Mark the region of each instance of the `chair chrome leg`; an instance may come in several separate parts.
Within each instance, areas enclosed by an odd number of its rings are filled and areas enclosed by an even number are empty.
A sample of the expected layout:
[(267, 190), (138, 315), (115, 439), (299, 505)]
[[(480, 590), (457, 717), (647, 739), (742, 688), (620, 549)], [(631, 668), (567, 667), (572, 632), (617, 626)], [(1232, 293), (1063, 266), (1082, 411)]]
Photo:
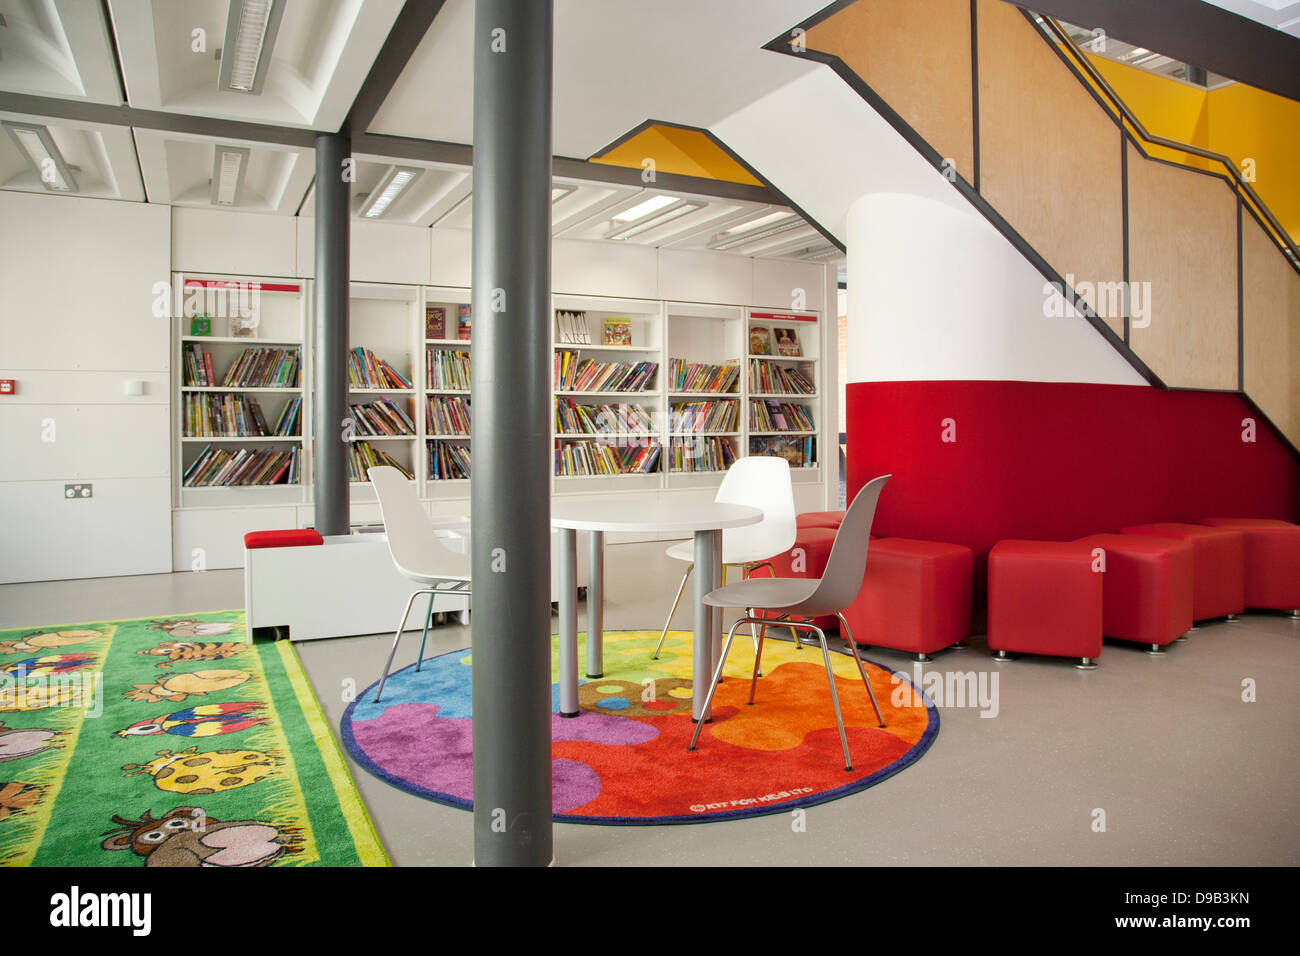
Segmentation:
[[(749, 625), (754, 646), (756, 659), (755, 674), (756, 677), (761, 677), (762, 673), (758, 666), (758, 661), (761, 655), (761, 642), (758, 631), (757, 625), (751, 620)], [(757, 616), (751, 613), (751, 617)]]
[(847, 642), (851, 649), (878, 720), (878, 726), (883, 729), (886, 725), (879, 707), (859, 653), (850, 626), (842, 613), (836, 612), (847, 638)]
[[(752, 677), (751, 678), (751, 688), (748, 703), (752, 706), (754, 701), (757, 683), (757, 679), (761, 676), (761, 657), (764, 637), (760, 635), (756, 636), (755, 663)], [(754, 624), (751, 621), (751, 630)], [(765, 632), (765, 625), (763, 629)]]
[(394, 640), (374, 699), (374, 703), (379, 703), (398, 645), (399, 641), (415, 599), (420, 593), (428, 593), (424, 590), (416, 590), (409, 598), (395, 634)]
[[(721, 680), (722, 672), (736, 631), (744, 619), (733, 624), (729, 630), (727, 638), (723, 647), (717, 667), (709, 686), (704, 703), (700, 710), (701, 714), (709, 713), (716, 688)], [(696, 724), (688, 749), (694, 752), (701, 729), (706, 721), (700, 719)], [(693, 688), (693, 692), (697, 692), (698, 688)]]
[(417, 673), (421, 670), (428, 633), (434, 610), (435, 594), (431, 592), (429, 599), (429, 604), (425, 619), (416, 667)]
[(671, 624), (672, 619), (677, 609), (689, 578), (693, 570), (693, 563), (688, 565), (685, 573), (663, 629), (660, 638), (652, 655), (652, 659), (658, 659), (661, 648)]
[(821, 628), (812, 626), (820, 641), (829, 685), (838, 728), (845, 760), (845, 772), (852, 771), (852, 765), (833, 672), (825, 635)]

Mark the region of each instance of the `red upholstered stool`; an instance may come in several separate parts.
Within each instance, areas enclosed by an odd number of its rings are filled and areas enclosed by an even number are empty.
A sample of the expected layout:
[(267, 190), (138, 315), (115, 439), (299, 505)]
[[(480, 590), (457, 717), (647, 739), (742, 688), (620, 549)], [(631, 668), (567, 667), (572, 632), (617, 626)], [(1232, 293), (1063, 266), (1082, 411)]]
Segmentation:
[(1103, 635), (1148, 645), (1148, 653), (1163, 653), (1164, 646), (1180, 638), (1191, 628), (1194, 568), (1193, 547), (1190, 543), (1171, 538), (1113, 534), (1098, 534), (1079, 539), (1077, 543), (1104, 551), (1103, 596)]
[(1076, 666), (1085, 669), (1093, 668), (1102, 648), (1103, 602), (1103, 576), (1093, 571), (1092, 547), (1076, 542), (1010, 540), (998, 542), (990, 552), (988, 563), (988, 647), (997, 652), (996, 659), (1007, 660), (1007, 651), (1077, 658)]
[[(760, 568), (751, 576), (758, 577), (768, 576), (802, 578), (815, 578), (823, 575), (836, 535), (836, 530), (831, 528), (812, 527), (798, 530), (794, 546), (789, 550), (769, 559), (773, 569)], [(839, 623), (838, 618), (831, 616), (815, 618), (813, 623), (824, 630), (838, 629)], [(760, 614), (760, 616), (776, 617), (776, 614)]]
[(1225, 528), (1213, 528), (1203, 525), (1171, 522), (1130, 526), (1120, 529), (1121, 534), (1172, 538), (1186, 541), (1193, 546), (1193, 619), (1197, 621), (1226, 616), (1230, 621), (1245, 608), (1244, 576), (1244, 536), (1241, 532)]
[(1300, 618), (1300, 525), (1278, 519), (1246, 519), (1206, 518), (1201, 523), (1208, 526), (1241, 532), (1244, 540), (1244, 605), (1251, 608), (1289, 610), (1292, 617)]
[(307, 529), (268, 530), (245, 533), (244, 538), (245, 549), (253, 549), (323, 545), (324, 539), (316, 530)]
[(871, 541), (862, 587), (853, 603), (843, 612), (855, 641), (911, 652), (917, 661), (928, 661), (930, 653), (959, 644), (968, 636), (971, 613), (973, 554), (970, 548), (958, 545), (889, 537)]
[(837, 529), (841, 523), (846, 511), (824, 511), (800, 514), (796, 516), (796, 524), (799, 529), (810, 528), (826, 528)]

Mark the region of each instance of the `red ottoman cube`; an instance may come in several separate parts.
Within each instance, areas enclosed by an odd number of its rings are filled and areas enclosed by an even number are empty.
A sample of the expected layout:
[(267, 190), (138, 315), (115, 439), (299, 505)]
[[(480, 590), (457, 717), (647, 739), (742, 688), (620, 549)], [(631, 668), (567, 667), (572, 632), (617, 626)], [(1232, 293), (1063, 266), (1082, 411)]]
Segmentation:
[(1203, 525), (1239, 531), (1244, 539), (1245, 607), (1293, 611), (1293, 616), (1300, 616), (1300, 526), (1284, 520), (1207, 518), (1201, 520)]
[(796, 524), (799, 529), (810, 528), (826, 528), (837, 529), (842, 522), (846, 511), (835, 511), (812, 512), (796, 515)]
[(1099, 534), (1078, 539), (1078, 543), (1104, 551), (1103, 598), (1103, 634), (1108, 637), (1147, 644), (1151, 653), (1161, 653), (1164, 646), (1179, 638), (1191, 628), (1194, 568), (1193, 545), (1178, 539), (1116, 534)]
[(1103, 576), (1093, 571), (1092, 547), (1076, 542), (1009, 540), (998, 542), (990, 551), (988, 563), (988, 646), (1001, 659), (1007, 659), (1007, 651), (1078, 658), (1081, 668), (1093, 668), (1102, 648), (1103, 610)]
[(889, 537), (871, 541), (863, 583), (856, 599), (843, 613), (855, 641), (912, 652), (918, 661), (927, 661), (931, 653), (960, 643), (969, 635), (972, 597), (973, 551), (960, 545)]
[[(768, 576), (800, 578), (817, 578), (823, 575), (837, 532), (830, 528), (812, 527), (798, 530), (794, 547), (787, 551), (770, 558), (772, 569), (760, 568), (751, 576), (758, 577)], [(839, 623), (835, 616), (815, 618), (812, 623), (824, 630), (838, 629)], [(777, 618), (776, 612), (760, 612), (760, 616)], [(812, 635), (805, 632), (804, 636), (811, 639)]]
[(1171, 522), (1130, 526), (1120, 529), (1120, 533), (1185, 540), (1193, 546), (1193, 619), (1197, 621), (1226, 616), (1230, 619), (1243, 611), (1245, 606), (1244, 575), (1244, 537), (1241, 532), (1225, 528), (1213, 528), (1203, 525)]

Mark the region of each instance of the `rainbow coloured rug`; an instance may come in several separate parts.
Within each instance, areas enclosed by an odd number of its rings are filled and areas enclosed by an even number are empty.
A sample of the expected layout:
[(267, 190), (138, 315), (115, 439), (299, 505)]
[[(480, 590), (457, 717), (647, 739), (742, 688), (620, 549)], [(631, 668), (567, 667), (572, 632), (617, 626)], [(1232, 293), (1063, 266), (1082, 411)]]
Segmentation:
[(247, 644), (243, 611), (228, 611), (165, 619), (140, 619), (0, 631), (0, 864), (12, 866), (199, 867), (387, 865), (387, 858), (292, 646), (287, 641)]
[[(820, 649), (767, 640), (754, 707), (746, 706), (753, 663), (752, 642), (737, 638), (713, 704), (713, 720), (702, 733), (697, 751), (686, 749), (691, 735), (691, 633), (671, 631), (659, 661), (649, 659), (659, 633), (633, 631), (605, 633), (605, 677), (580, 685), (581, 716), (570, 719), (559, 717), (559, 685), (552, 686), (553, 804), (556, 820), (574, 823), (638, 825), (698, 822), (791, 811), (866, 789), (914, 763), (932, 744), (940, 726), (937, 710), (905, 677), (868, 661), (865, 665), (888, 728), (880, 730), (852, 656), (831, 653), (854, 769), (846, 773)], [(461, 650), (426, 660), (418, 674), (412, 665), (390, 677), (381, 704), (373, 704), (374, 684), (350, 705), (342, 721), (342, 739), (356, 761), (375, 775), (408, 792), (464, 809), (472, 807), (471, 680), (469, 651)], [(558, 641), (553, 639), (552, 674), (558, 673)], [(585, 635), (581, 635), (578, 660), (585, 660)]]

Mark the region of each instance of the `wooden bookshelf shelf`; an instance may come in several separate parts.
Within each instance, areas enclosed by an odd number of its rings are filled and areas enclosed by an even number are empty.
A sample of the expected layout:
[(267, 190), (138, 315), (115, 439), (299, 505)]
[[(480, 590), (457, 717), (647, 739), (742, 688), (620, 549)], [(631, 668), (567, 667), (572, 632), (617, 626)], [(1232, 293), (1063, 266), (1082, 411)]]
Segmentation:
[(186, 343), (203, 343), (234, 344), (252, 347), (257, 346), (277, 346), (281, 347), (294, 346), (299, 346), (303, 344), (301, 340), (285, 338), (281, 339), (220, 336), (200, 336), (182, 335), (179, 340)]
[(181, 392), (237, 393), (267, 393), (300, 394), (304, 391), (301, 387), (242, 387), (238, 386), (224, 387), (181, 385)]
[(180, 441), (188, 443), (203, 443), (207, 442), (214, 443), (263, 443), (286, 442), (302, 442), (302, 436), (298, 435), (291, 436), (181, 436)]

